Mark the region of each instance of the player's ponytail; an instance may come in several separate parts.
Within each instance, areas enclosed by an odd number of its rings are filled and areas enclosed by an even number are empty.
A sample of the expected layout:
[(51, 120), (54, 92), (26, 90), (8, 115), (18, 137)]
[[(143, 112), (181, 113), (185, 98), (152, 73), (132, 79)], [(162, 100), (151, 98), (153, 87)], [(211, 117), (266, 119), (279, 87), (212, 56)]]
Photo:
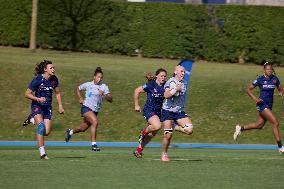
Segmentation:
[(151, 81), (156, 79), (156, 76), (149, 72), (147, 72), (146, 74), (145, 72), (145, 77), (147, 81)]
[(94, 76), (95, 76), (99, 73), (103, 74), (102, 68), (101, 67), (97, 67), (95, 71), (94, 72)]
[(35, 75), (42, 74), (44, 74), (44, 70), (47, 66), (48, 64), (52, 64), (52, 62), (48, 60), (43, 60), (42, 62), (38, 63), (37, 64), (35, 68)]

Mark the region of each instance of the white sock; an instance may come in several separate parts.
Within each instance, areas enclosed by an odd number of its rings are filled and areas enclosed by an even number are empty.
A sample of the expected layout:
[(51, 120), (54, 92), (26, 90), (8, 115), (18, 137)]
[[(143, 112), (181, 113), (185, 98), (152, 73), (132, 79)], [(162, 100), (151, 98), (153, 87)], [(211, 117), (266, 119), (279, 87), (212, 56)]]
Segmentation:
[(40, 146), (42, 147), (39, 147), (40, 155), (41, 156), (45, 154), (46, 154), (44, 146)]
[(96, 145), (98, 143), (95, 142), (91, 142), (92, 145)]
[(30, 119), (30, 122), (34, 125), (35, 125), (35, 121), (33, 117)]
[(70, 135), (73, 135), (73, 130), (72, 128), (69, 132)]

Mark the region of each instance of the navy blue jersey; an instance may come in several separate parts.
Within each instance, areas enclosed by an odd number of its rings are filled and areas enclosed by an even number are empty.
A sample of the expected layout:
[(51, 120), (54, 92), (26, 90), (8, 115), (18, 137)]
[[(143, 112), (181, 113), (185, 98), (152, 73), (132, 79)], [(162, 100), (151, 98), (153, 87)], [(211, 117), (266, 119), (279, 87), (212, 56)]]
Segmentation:
[(263, 100), (265, 104), (269, 105), (272, 104), (273, 104), (274, 90), (275, 88), (279, 88), (280, 87), (280, 83), (279, 79), (275, 76), (273, 75), (270, 77), (266, 77), (263, 75), (254, 80), (253, 83), (254, 87), (258, 86), (260, 90), (260, 94), (259, 98)]
[(57, 86), (58, 88), (58, 79), (55, 75), (51, 76), (47, 81), (43, 76), (43, 75), (40, 74), (36, 76), (29, 85), (28, 88), (34, 92), (35, 92), (35, 96), (39, 98), (44, 97), (46, 98), (46, 101), (43, 103), (39, 103), (35, 101), (32, 102), (32, 104), (38, 104), (46, 106), (51, 106), (52, 104), (52, 97), (53, 91)]
[(161, 109), (164, 98), (164, 94), (165, 90), (164, 91), (164, 87), (162, 84), (161, 86), (157, 84), (155, 80), (151, 80), (153, 81), (150, 81), (144, 85), (142, 87), (145, 92), (147, 92), (147, 100), (144, 106), (144, 109), (158, 110), (159, 112)]

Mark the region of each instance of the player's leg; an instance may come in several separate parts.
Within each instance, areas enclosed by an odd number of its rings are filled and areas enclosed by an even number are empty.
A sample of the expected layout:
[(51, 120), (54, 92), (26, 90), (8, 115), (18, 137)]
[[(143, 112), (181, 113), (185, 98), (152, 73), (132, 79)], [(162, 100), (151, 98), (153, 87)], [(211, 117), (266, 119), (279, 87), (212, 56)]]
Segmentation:
[(247, 130), (258, 129), (262, 129), (266, 122), (266, 118), (260, 113), (256, 122), (250, 123), (243, 126), (237, 125), (236, 124), (235, 131), (233, 137), (234, 141), (235, 140), (241, 135), (241, 133)]
[(84, 114), (84, 116), (89, 123), (91, 124), (90, 129), (90, 136), (92, 147), (92, 151), (100, 151), (100, 149), (97, 145), (96, 140), (97, 135), (98, 121), (96, 113), (92, 112), (94, 111), (89, 111)]
[(70, 138), (71, 140), (72, 135), (80, 132), (85, 132), (91, 125), (91, 123), (87, 121), (87, 120), (84, 116), (83, 121), (79, 126), (72, 129), (69, 129), (69, 127), (66, 131), (65, 141), (68, 142), (69, 142)]
[(163, 123), (164, 129), (164, 133), (162, 143), (162, 153), (161, 160), (164, 161), (170, 161), (167, 154), (168, 149), (172, 136), (173, 131), (172, 126), (172, 122), (174, 121), (170, 120), (165, 120)]
[(282, 145), (281, 139), (281, 135), (279, 129), (279, 122), (275, 115), (273, 113), (270, 109), (266, 109), (262, 112), (262, 116), (266, 118), (271, 124), (272, 125), (272, 129), (274, 136), (275, 139), (279, 149), (280, 154), (283, 154), (284, 152), (284, 147)]
[(161, 128), (161, 124), (160, 119), (157, 115), (154, 115), (148, 119), (148, 123), (149, 123), (147, 127), (141, 131), (138, 142), (139, 142), (139, 145), (134, 152), (134, 154), (137, 158), (141, 158), (143, 154), (142, 152), (144, 148), (151, 140)]
[(174, 130), (177, 131), (181, 132), (185, 134), (190, 135), (193, 133), (193, 126), (192, 122), (187, 115), (183, 111), (179, 116), (177, 120), (176, 121), (178, 124), (179, 125), (175, 127)]
[(45, 125), (42, 114), (38, 114), (34, 116), (35, 122), (35, 123), (37, 126), (37, 132), (36, 136), (38, 143), (38, 145), (40, 153), (40, 157), (43, 159), (48, 159), (45, 149), (44, 144), (45, 128), (46, 130)]

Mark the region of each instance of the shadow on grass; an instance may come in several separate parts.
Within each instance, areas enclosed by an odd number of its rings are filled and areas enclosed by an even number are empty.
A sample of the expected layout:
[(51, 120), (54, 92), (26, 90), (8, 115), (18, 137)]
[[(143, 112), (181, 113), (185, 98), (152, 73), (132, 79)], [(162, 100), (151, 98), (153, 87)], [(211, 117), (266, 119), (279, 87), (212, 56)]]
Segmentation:
[[(170, 161), (184, 161), (195, 162), (199, 162), (204, 160), (199, 159), (195, 159), (181, 158), (170, 158)], [(161, 161), (161, 159), (160, 159), (150, 159), (148, 160)]]
[(87, 157), (85, 156), (58, 156), (53, 158), (64, 159), (82, 159)]

